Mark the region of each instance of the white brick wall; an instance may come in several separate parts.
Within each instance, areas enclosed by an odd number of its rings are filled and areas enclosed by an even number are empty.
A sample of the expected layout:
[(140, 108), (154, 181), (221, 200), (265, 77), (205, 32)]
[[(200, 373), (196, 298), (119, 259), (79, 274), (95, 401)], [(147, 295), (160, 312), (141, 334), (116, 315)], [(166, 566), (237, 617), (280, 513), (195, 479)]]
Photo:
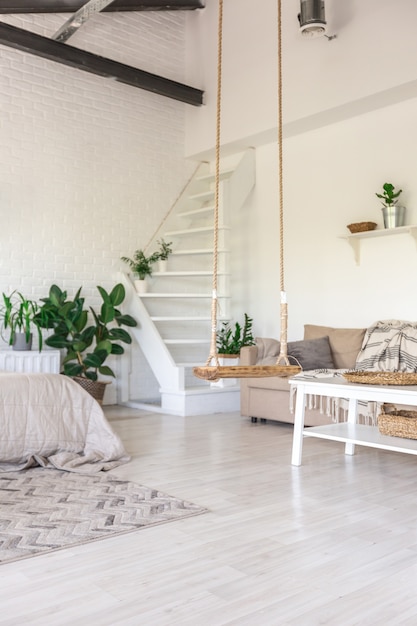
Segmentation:
[[(118, 281), (118, 271), (125, 268), (119, 259), (146, 244), (196, 165), (184, 160), (184, 113), (187, 105), (2, 46), (0, 51), (0, 214), (2, 219), (0, 257), (0, 291), (9, 292), (16, 288), (33, 297), (43, 297), (54, 282), (72, 293), (82, 284), (85, 297), (94, 305), (98, 302), (96, 284), (109, 288)], [(92, 17), (67, 43), (178, 81), (184, 81), (184, 15), (179, 12), (102, 14)], [(50, 37), (69, 15), (24, 15), (20, 16), (1, 16), (4, 22)], [(139, 367), (144, 373), (138, 382), (146, 388), (155, 382), (142, 362)], [(106, 392), (108, 401), (115, 401), (116, 391), (114, 383)]]

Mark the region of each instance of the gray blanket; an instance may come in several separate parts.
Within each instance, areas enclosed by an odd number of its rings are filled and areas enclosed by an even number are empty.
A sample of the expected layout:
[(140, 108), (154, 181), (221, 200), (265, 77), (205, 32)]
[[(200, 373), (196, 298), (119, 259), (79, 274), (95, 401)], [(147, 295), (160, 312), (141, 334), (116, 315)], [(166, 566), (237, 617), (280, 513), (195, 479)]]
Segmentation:
[(70, 378), (57, 374), (26, 374), (0, 372), (0, 471), (15, 471), (38, 465), (47, 468), (54, 468), (74, 472), (93, 473), (103, 470), (109, 470), (130, 460), (118, 435), (113, 431), (100, 406), (89, 394)]

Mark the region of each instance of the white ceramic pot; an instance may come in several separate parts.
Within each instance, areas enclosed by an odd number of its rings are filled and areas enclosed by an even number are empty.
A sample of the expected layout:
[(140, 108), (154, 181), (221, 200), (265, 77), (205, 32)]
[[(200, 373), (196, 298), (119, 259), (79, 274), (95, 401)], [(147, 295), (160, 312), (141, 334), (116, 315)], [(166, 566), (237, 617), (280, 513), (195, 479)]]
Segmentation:
[(135, 288), (137, 292), (137, 293), (142, 294), (147, 292), (148, 290), (148, 283), (146, 279), (135, 279), (134, 282)]

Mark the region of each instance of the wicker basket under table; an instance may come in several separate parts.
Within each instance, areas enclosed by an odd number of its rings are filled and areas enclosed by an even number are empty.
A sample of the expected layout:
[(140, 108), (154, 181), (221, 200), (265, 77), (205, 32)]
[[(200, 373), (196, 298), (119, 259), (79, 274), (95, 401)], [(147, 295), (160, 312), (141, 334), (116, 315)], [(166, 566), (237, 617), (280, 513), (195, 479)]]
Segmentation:
[(378, 417), (378, 426), (380, 433), (384, 435), (412, 439), (417, 439), (417, 411), (409, 410), (394, 410), (389, 413), (381, 413)]

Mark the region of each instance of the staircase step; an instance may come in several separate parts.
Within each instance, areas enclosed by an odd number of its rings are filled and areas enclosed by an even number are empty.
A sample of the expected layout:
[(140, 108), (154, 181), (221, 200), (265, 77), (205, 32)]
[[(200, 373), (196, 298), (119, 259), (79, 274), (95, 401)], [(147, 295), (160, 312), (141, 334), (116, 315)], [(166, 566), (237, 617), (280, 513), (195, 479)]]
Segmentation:
[(152, 321), (157, 322), (172, 322), (195, 321), (202, 321), (202, 322), (211, 320), (210, 316), (181, 316), (151, 316)]
[[(192, 228), (175, 231), (166, 232), (164, 236), (168, 238), (174, 236), (188, 236), (197, 234), (202, 233), (212, 233), (214, 230), (214, 226), (213, 225), (209, 226), (196, 228)], [(226, 226), (220, 226), (218, 231), (230, 230), (230, 227)]]
[[(193, 249), (175, 250), (173, 251), (171, 256), (182, 255), (205, 255), (203, 254), (213, 255), (213, 249), (211, 248), (206, 248), (204, 249)], [(223, 248), (218, 250), (219, 253), (226, 253), (229, 251)]]
[[(160, 277), (189, 276), (211, 276), (213, 272), (209, 271), (169, 271), (167, 272), (155, 272), (151, 275), (156, 277)], [(218, 275), (229, 275), (229, 273), (223, 272), (218, 272)]]
[[(146, 292), (148, 293), (138, 294), (141, 299), (150, 298), (194, 298), (198, 299), (202, 298), (211, 299), (213, 294), (197, 293), (174, 293)], [(230, 295), (225, 296), (217, 294), (218, 299), (223, 299), (230, 298)]]
[(205, 338), (203, 339), (166, 339), (165, 338), (164, 343), (168, 345), (184, 345), (205, 344), (210, 344), (210, 338)]
[[(212, 172), (207, 174), (199, 176), (195, 179), (198, 181), (206, 181), (210, 182), (215, 180), (215, 172)], [(219, 176), (220, 180), (226, 179), (227, 178), (231, 176), (231, 175), (235, 170), (235, 168), (226, 168), (228, 169), (221, 170)]]
[(196, 194), (188, 196), (189, 200), (194, 201), (202, 201), (214, 198), (215, 194), (215, 190), (208, 190), (203, 192)]
[(214, 205), (210, 205), (197, 209), (178, 213), (178, 217), (191, 217), (209, 213), (212, 213), (214, 210)]

